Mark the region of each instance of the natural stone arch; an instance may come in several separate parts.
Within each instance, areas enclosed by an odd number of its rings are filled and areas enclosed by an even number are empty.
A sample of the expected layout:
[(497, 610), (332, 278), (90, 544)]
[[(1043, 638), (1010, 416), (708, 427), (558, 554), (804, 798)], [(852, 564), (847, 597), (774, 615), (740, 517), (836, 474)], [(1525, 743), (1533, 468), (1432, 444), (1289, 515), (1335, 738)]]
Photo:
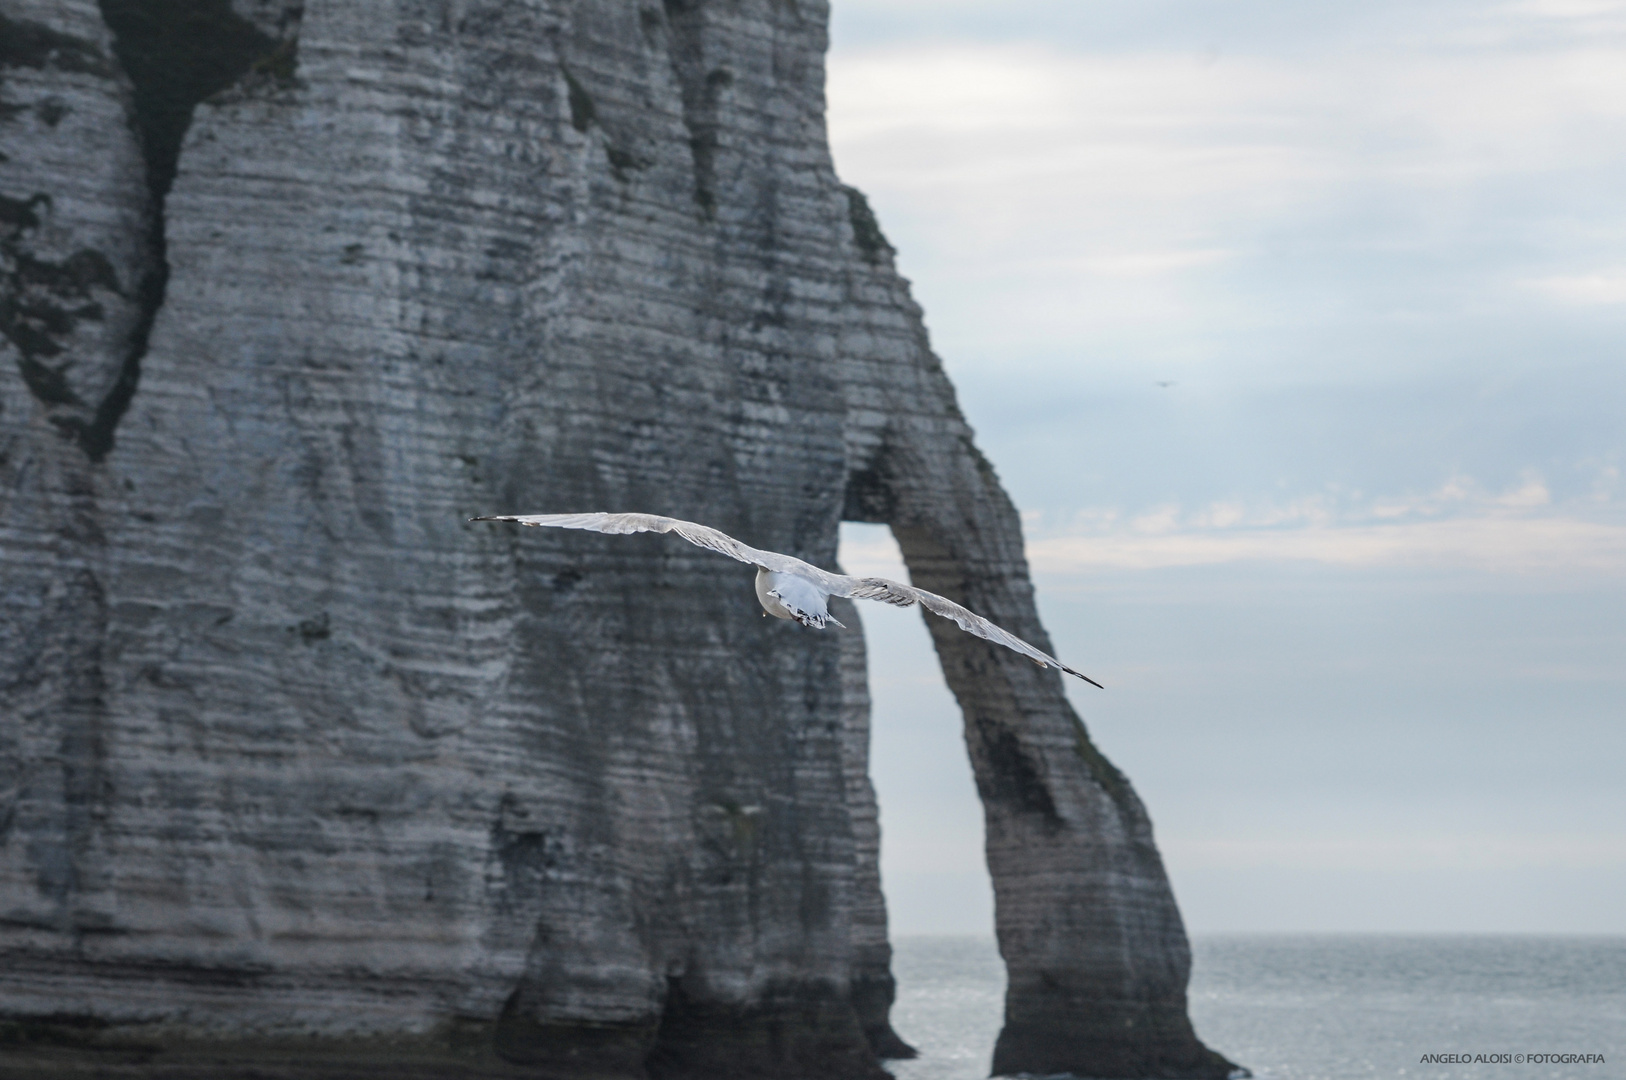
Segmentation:
[[(0, 732), (0, 1015), (51, 1040), (164, 1048), (201, 1037), (224, 1059), (292, 1035), (298, 1061), (356, 1053), (355, 1037), (390, 1036), (397, 1065), (499, 1076), (540, 1060), (557, 1074), (876, 1077), (889, 984), (853, 737), (856, 675), (842, 639), (761, 618), (748, 587), (721, 589), (715, 555), (648, 537), (525, 536), (463, 523), (480, 511), (637, 509), (699, 519), (756, 543), (829, 565), (842, 518), (890, 523), (916, 578), (1042, 645), (1014, 512), (973, 443), (872, 212), (835, 177), (822, 126), (826, 5), (818, 1), (288, 4), (196, 0), (234, 47), (172, 86), (107, 28), (146, 8), (84, 0), (0, 0), (9, 35), (5, 90), (39, 98), (24, 116), (39, 150), (0, 163), (6, 224), (90, 297), (53, 344), (54, 383), (11, 338), (0, 364), (0, 711), (22, 721)], [(1184, 1021), (1185, 943), (1139, 802), (1084, 738), (1052, 674), (940, 624), (934, 639), (968, 720), (1012, 989), (1000, 1069), (1215, 1073)], [(175, 42), (166, 31), (145, 40), (161, 60)], [(169, 110), (145, 127), (137, 98)]]

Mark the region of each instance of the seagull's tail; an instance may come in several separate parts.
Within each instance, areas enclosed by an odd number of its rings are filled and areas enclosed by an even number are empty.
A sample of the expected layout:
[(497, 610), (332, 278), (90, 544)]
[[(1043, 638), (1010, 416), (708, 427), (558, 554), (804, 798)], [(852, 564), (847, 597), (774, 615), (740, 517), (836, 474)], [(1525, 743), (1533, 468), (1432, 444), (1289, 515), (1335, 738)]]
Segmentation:
[(786, 606), (794, 620), (805, 627), (816, 629), (824, 629), (828, 623), (842, 629), (847, 629), (844, 624), (827, 612), (821, 614), (804, 612), (796, 608)]

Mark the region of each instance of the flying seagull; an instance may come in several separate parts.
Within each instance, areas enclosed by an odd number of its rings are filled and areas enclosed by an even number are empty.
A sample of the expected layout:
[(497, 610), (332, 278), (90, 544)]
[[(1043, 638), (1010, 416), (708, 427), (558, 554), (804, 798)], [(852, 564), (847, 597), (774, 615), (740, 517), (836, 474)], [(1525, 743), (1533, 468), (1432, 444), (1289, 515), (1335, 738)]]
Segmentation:
[(965, 631), (1023, 654), (1043, 668), (1055, 667), (1098, 687), (1102, 685), (945, 597), (880, 577), (857, 578), (829, 573), (792, 556), (750, 547), (720, 531), (688, 521), (650, 514), (585, 513), (581, 514), (498, 515), (474, 517), (470, 521), (508, 521), (523, 525), (586, 530), (609, 534), (674, 533), (693, 544), (757, 567), (755, 590), (766, 615), (794, 620), (807, 627), (822, 629), (828, 624), (844, 626), (827, 611), (827, 596), (874, 600), (904, 608), (917, 603), (937, 615), (953, 620)]

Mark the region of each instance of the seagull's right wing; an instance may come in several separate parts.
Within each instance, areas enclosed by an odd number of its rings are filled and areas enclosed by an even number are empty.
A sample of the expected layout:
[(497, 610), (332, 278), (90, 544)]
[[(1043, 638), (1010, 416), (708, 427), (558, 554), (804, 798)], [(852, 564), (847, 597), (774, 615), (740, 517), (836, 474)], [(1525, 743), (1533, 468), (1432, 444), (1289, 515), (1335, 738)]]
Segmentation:
[(884, 578), (870, 577), (866, 578), (847, 578), (851, 588), (835, 594), (856, 599), (872, 599), (898, 606), (909, 606), (916, 603), (938, 615), (949, 619), (971, 634), (1011, 649), (1044, 667), (1055, 667), (1100, 688), (1100, 684), (982, 617), (940, 595)]

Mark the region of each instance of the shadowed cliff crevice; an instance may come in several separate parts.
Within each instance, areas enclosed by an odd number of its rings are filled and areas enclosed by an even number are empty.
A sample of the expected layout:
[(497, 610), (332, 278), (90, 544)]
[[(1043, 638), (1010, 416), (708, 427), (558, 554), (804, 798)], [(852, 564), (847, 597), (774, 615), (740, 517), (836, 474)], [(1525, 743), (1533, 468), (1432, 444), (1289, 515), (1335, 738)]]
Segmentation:
[(718, 104), (720, 96), (733, 82), (732, 72), (722, 67), (707, 71), (704, 43), (705, 21), (705, 0), (663, 0), (669, 34), (669, 57), (681, 90), (683, 122), (688, 133), (694, 168), (694, 199), (705, 219), (715, 218), (717, 204), (715, 169), (719, 143), (718, 124)]
[(589, 92), (564, 64), (560, 67), (567, 85), (567, 100), (571, 116), (571, 125), (580, 133), (585, 134), (597, 120), (596, 106)]
[(0, 330), (18, 352), (18, 369), (29, 391), (46, 407), (65, 406), (83, 412), (86, 404), (65, 373), (66, 338), (85, 322), (102, 322), (106, 311), (96, 295), (100, 289), (120, 298), (126, 296), (116, 272), (105, 254), (92, 248), (81, 248), (58, 261), (42, 255), (29, 243), (54, 205), (50, 194), (37, 191), (25, 199), (0, 196), (0, 299)]
[[(99, 246), (107, 237), (88, 238), (57, 220), (56, 211), (64, 193), (72, 204), (73, 190), (40, 190), (35, 181), (0, 195), (0, 333), (11, 346), (24, 387), (45, 407), (46, 417), (70, 435), (87, 424), (104, 389), (97, 349), (76, 347), (106, 334), (106, 322), (120, 323), (129, 295), (111, 258)], [(24, 19), (0, 17), (0, 86), (6, 97), (0, 104), (0, 123), (13, 128), (25, 155), (17, 181), (7, 175), (8, 187), (30, 173), (28, 158), (78, 131), (76, 91), (87, 85), (106, 84), (117, 79), (116, 64), (97, 41)]]
[(237, 14), (227, 0), (98, 0), (103, 19), (114, 34), (113, 52), (133, 84), (134, 121), (140, 138), (150, 205), (146, 242), (150, 255), (150, 266), (137, 282), (125, 284), (138, 304), (139, 316), (130, 334), (115, 380), (87, 417), (71, 415), (53, 419), (94, 460), (102, 460), (113, 447), (114, 433), (135, 394), (154, 323), (163, 305), (170, 272), (166, 251), (165, 202), (176, 176), (182, 144), (197, 104), (249, 75), (258, 73), (283, 82), (292, 78), (296, 63), (297, 29), (302, 7), (289, 7), (281, 18), (277, 37)]
[(103, 52), (96, 44), (32, 21), (8, 18), (0, 14), (0, 67), (28, 67), (40, 69), (50, 66), (59, 70), (106, 77), (112, 75), (112, 66)]
[(966, 728), (975, 734), (978, 743), (974, 755), (987, 763), (989, 768), (978, 770), (975, 779), (979, 796), (984, 803), (996, 802), (1035, 816), (1050, 830), (1059, 830), (1063, 824), (1045, 780), (1013, 731), (999, 721), (987, 715), (974, 715)]
[(98, 0), (102, 16), (114, 35), (114, 53), (132, 81), (136, 123), (142, 138), (150, 189), (159, 200), (167, 196), (176, 174), (182, 144), (197, 104), (253, 73), (262, 73), (283, 81), (293, 78), (297, 64), (297, 32), (304, 8), (291, 3), (271, 26), (262, 27), (238, 14), (228, 0)]
[(878, 524), (888, 524), (893, 520), (897, 507), (897, 501), (893, 491), (893, 480), (887, 473), (885, 463), (888, 459), (883, 445), (876, 462), (849, 472), (844, 489), (842, 520)]

